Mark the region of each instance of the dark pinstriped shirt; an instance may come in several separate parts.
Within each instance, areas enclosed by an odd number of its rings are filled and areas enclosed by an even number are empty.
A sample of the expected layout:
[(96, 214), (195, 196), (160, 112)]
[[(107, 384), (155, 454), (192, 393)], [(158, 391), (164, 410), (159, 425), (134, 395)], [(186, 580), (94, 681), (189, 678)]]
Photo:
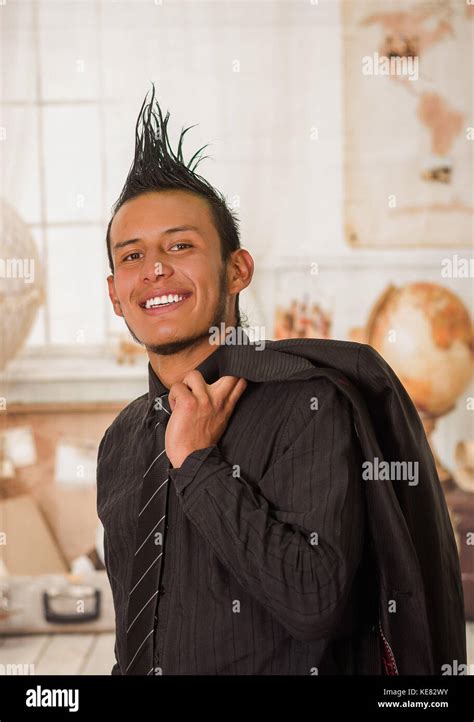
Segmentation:
[[(186, 674), (290, 675), (380, 673), (380, 657), (375, 647), (370, 668), (361, 669), (358, 660), (367, 632), (376, 619), (375, 585), (367, 547), (365, 501), (360, 479), (362, 458), (348, 402), (329, 380), (319, 379), (258, 383), (249, 381), (219, 443), (191, 453), (179, 468), (169, 468), (167, 528), (155, 632), (155, 664), (163, 675)], [(168, 391), (149, 365), (149, 391), (128, 405), (108, 428), (99, 446), (97, 477), (97, 509), (105, 531), (105, 561), (113, 595), (116, 620), (116, 660), (112, 674), (121, 674), (126, 657), (126, 619), (142, 478), (153, 452), (153, 419), (155, 398)], [(220, 346), (197, 368), (209, 384), (226, 374), (226, 360), (233, 347)]]

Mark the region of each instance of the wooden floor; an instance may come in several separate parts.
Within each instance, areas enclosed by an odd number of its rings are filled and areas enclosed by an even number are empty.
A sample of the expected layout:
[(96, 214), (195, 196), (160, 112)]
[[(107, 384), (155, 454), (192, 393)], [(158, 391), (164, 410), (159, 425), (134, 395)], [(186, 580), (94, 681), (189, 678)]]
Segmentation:
[[(42, 675), (109, 675), (115, 661), (114, 656), (114, 643), (115, 635), (111, 633), (103, 633), (89, 634), (40, 634), (20, 636), (7, 636), (0, 639), (0, 670), (6, 670), (6, 665), (35, 665), (24, 673)], [(467, 628), (468, 663), (474, 666), (474, 622), (469, 622)]]
[(114, 633), (97, 633), (93, 634), (79, 633), (77, 634), (44, 634), (7, 636), (0, 639), (0, 666), (1, 671), (8, 665), (35, 665), (24, 672), (40, 675), (110, 675), (114, 661)]

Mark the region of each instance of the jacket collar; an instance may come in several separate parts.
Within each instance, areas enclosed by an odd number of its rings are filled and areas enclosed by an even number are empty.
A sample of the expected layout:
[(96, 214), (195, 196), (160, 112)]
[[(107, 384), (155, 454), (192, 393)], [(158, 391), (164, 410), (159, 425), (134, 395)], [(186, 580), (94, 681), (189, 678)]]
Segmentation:
[[(314, 363), (304, 357), (304, 346), (310, 347), (317, 347), (328, 351), (331, 346), (333, 356), (338, 356), (342, 349), (332, 350), (332, 343), (336, 347), (338, 342), (321, 341), (313, 339), (292, 339), (285, 341), (266, 341), (263, 350), (250, 341), (249, 337), (242, 328), (241, 333), (245, 334), (245, 343), (230, 345), (220, 344), (196, 369), (201, 372), (207, 384), (212, 383), (224, 375), (244, 376), (248, 381), (259, 382), (305, 378), (314, 375)], [(169, 391), (154, 371), (149, 361), (148, 366), (149, 387), (146, 414), (145, 419), (148, 423), (154, 417), (156, 398), (165, 394)], [(298, 345), (303, 347), (299, 352)]]

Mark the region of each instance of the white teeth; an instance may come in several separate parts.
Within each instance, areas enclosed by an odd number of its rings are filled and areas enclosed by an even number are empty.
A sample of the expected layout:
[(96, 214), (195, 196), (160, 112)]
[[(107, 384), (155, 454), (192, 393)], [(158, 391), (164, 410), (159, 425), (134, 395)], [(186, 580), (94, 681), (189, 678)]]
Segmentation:
[(145, 303), (145, 308), (149, 309), (163, 305), (165, 305), (183, 300), (184, 296), (176, 294), (168, 294), (149, 299)]

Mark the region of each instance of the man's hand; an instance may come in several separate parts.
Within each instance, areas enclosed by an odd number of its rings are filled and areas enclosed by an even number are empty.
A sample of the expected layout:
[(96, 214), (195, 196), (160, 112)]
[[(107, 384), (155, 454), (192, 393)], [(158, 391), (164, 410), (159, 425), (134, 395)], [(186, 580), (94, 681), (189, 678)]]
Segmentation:
[(224, 376), (208, 386), (199, 370), (192, 370), (179, 382), (172, 385), (169, 392), (169, 402), (172, 413), (167, 425), (165, 437), (166, 453), (174, 468), (180, 467), (187, 456), (192, 452), (216, 444), (224, 432), (237, 402), (247, 385), (246, 379), (233, 376)]

